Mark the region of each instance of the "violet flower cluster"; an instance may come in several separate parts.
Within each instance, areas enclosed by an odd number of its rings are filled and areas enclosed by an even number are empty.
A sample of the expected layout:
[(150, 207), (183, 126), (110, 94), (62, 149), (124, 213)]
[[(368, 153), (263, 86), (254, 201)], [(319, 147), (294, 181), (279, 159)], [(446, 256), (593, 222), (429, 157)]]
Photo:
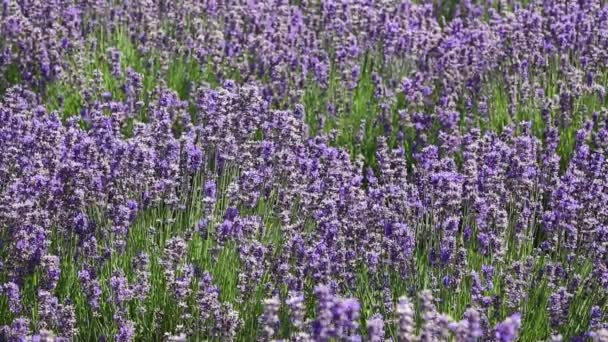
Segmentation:
[(608, 56), (608, 7), (601, 1), (364, 1), (360, 0), (180, 1), (135, 0), (130, 2), (64, 0), (2, 1), (0, 9), (0, 341), (138, 340), (299, 341), (608, 341), (608, 113), (605, 94)]

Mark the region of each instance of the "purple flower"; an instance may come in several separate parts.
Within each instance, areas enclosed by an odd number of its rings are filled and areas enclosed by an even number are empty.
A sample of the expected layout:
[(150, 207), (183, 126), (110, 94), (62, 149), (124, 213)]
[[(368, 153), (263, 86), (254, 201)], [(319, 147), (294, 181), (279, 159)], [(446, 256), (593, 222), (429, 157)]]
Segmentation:
[(115, 341), (120, 342), (128, 342), (133, 341), (135, 335), (134, 322), (127, 320), (123, 321), (122, 320), (119, 324), (118, 331), (114, 337)]
[(133, 292), (127, 280), (122, 271), (118, 271), (113, 274), (109, 281), (109, 284), (113, 295), (114, 301), (118, 306), (122, 306), (132, 299)]
[(101, 287), (99, 283), (88, 270), (82, 270), (78, 272), (78, 278), (85, 293), (87, 297), (89, 305), (90, 305), (92, 310), (95, 311), (99, 310), (100, 306), (100, 301), (102, 293)]
[(289, 308), (290, 320), (294, 327), (296, 329), (302, 333), (305, 333), (305, 307), (304, 298), (301, 293), (297, 292), (290, 296), (286, 303)]
[(2, 288), (4, 294), (8, 299), (9, 308), (12, 313), (17, 314), (21, 311), (22, 306), (21, 305), (20, 290), (18, 285), (12, 282), (8, 282), (3, 285)]
[(136, 276), (134, 284), (132, 286), (133, 294), (134, 298), (141, 300), (145, 300), (147, 297), (151, 289), (150, 278), (150, 261), (148, 255), (144, 253), (141, 253), (134, 258), (132, 262), (134, 272)]
[(369, 338), (370, 342), (384, 342), (385, 340), (384, 322), (381, 315), (376, 315), (372, 316), (368, 321), (367, 325), (369, 333)]
[(401, 297), (398, 303), (396, 312), (398, 316), (398, 333), (399, 339), (403, 339), (405, 341), (415, 341), (417, 338), (415, 334), (416, 332), (415, 313), (413, 304), (405, 297)]
[(503, 342), (507, 342), (516, 340), (518, 336), (521, 323), (521, 315), (517, 313), (510, 316), (500, 323), (494, 328), (494, 335), (497, 340)]
[(334, 338), (343, 339), (349, 339), (358, 338), (355, 333), (358, 326), (358, 321), (360, 306), (357, 300), (353, 299), (344, 299), (334, 296), (328, 286), (320, 285), (315, 288), (315, 292), (318, 300), (317, 311), (317, 316), (312, 325), (313, 338), (323, 340)]
[(22, 341), (26, 341), (28, 335), (30, 331), (30, 321), (25, 318), (17, 318), (13, 320), (12, 325), (8, 326), (0, 327), (0, 337), (9, 341), (13, 342)]
[(41, 289), (38, 293), (40, 323), (42, 327), (56, 330), (59, 332), (61, 337), (72, 338), (76, 335), (77, 330), (76, 323), (76, 316), (75, 309), (72, 305), (60, 303), (58, 298), (54, 296), (49, 292)]
[(260, 324), (262, 328), (262, 336), (266, 339), (271, 340), (275, 338), (278, 331), (280, 321), (278, 316), (281, 303), (277, 297), (273, 297), (264, 301), (264, 312), (260, 318)]
[(50, 290), (54, 289), (57, 285), (61, 274), (60, 262), (59, 257), (52, 255), (46, 255), (42, 257), (41, 264), (43, 271), (45, 275), (45, 287)]

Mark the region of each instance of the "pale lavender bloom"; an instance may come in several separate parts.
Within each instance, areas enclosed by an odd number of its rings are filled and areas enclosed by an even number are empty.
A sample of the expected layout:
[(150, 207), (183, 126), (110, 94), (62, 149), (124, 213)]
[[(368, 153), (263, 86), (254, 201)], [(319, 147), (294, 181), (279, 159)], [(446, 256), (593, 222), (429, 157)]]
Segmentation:
[(396, 312), (398, 316), (398, 333), (399, 339), (409, 342), (413, 342), (418, 341), (418, 337), (416, 336), (416, 332), (415, 313), (413, 304), (405, 297), (401, 297), (398, 303)]
[(30, 331), (30, 321), (25, 318), (17, 318), (8, 326), (4, 326), (0, 327), (0, 337), (8, 341), (15, 342), (25, 341)]
[(281, 303), (278, 297), (273, 297), (264, 301), (264, 312), (260, 318), (260, 324), (262, 328), (262, 335), (264, 339), (271, 340), (275, 338), (276, 336), (280, 321), (278, 315)]
[(57, 283), (61, 274), (60, 261), (59, 257), (54, 255), (45, 255), (41, 261), (41, 265), (44, 271), (45, 277), (45, 283), (46, 283), (45, 287), (50, 290), (54, 289), (57, 285)]
[(521, 324), (521, 314), (515, 314), (510, 316), (502, 322), (497, 325), (494, 329), (494, 337), (499, 341), (504, 342), (515, 341), (518, 337), (519, 331)]
[(118, 331), (114, 337), (116, 342), (129, 342), (134, 340), (135, 334), (134, 322), (127, 320), (119, 322), (119, 324)]
[(367, 325), (369, 333), (369, 338), (370, 342), (385, 342), (385, 337), (384, 322), (382, 316), (377, 314), (373, 316), (368, 320)]
[(22, 307), (21, 304), (20, 294), (20, 290), (18, 285), (12, 282), (7, 282), (2, 287), (2, 291), (8, 299), (9, 308), (11, 312), (16, 314), (20, 312)]

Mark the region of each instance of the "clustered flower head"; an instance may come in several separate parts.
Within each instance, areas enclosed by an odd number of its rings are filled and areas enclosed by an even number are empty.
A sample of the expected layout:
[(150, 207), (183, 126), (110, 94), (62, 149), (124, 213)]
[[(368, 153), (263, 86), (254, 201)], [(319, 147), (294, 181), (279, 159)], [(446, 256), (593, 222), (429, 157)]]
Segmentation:
[(3, 0), (0, 4), (0, 341), (144, 340), (445, 341), (608, 340), (608, 112), (606, 102), (608, 47), (608, 7), (601, 1), (454, 1), (364, 0), (160, 1)]

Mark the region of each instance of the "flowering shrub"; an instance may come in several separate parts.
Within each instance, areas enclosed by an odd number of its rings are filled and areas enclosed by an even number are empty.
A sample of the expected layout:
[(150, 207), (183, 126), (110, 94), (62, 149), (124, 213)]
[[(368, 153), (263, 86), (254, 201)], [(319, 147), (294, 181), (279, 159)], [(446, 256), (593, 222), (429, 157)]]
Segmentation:
[(606, 105), (608, 46), (608, 7), (601, 1), (368, 1), (352, 0), (250, 1), (134, 0), (130, 2), (65, 0), (2, 1), (0, 11), (0, 341), (183, 341), (198, 340), (389, 341), (608, 341), (608, 112)]

